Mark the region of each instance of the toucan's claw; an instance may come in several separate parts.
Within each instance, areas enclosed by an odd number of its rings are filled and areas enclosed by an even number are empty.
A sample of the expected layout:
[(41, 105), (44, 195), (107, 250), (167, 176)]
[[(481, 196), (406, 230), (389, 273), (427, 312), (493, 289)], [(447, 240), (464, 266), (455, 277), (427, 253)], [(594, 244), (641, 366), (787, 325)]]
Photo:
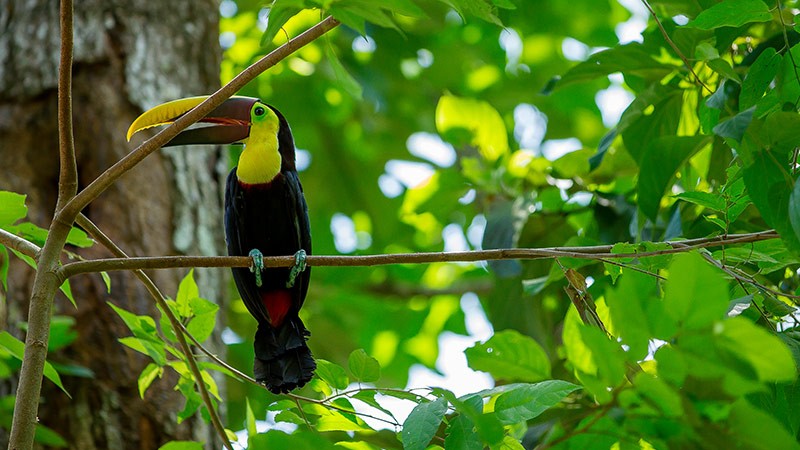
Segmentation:
[(304, 249), (299, 249), (295, 254), (295, 265), (291, 269), (289, 279), (286, 284), (286, 288), (290, 288), (294, 286), (297, 276), (301, 273), (306, 270), (306, 263), (307, 255)]
[(263, 255), (258, 249), (254, 249), (250, 251), (248, 256), (252, 259), (252, 264), (250, 267), (250, 271), (254, 273), (257, 287), (262, 287), (262, 282), (261, 273), (264, 268), (263, 259)]

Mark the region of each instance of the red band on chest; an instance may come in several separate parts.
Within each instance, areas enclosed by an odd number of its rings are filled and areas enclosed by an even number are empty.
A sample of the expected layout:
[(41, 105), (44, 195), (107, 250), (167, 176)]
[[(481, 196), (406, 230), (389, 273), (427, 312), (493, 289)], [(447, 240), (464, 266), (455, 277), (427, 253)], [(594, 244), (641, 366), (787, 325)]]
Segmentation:
[(273, 327), (277, 327), (281, 325), (291, 305), (291, 292), (287, 290), (277, 290), (279, 291), (262, 292), (261, 295), (262, 302), (267, 310), (270, 317), (270, 322)]

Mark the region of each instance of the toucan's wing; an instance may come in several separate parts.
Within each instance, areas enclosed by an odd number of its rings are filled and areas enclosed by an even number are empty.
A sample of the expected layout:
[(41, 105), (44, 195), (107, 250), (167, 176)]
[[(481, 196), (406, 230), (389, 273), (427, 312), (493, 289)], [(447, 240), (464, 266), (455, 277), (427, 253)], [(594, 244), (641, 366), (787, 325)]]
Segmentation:
[[(227, 179), (225, 197), (225, 230), (229, 256), (247, 256), (252, 248), (248, 248), (248, 244), (243, 233), (247, 228), (244, 219), (245, 199), (234, 168), (230, 173)], [(251, 314), (260, 322), (270, 323), (269, 315), (263, 303), (255, 281), (255, 275), (247, 268), (232, 268), (235, 283), (245, 305)]]
[[(287, 209), (292, 212), (291, 217), (293, 217), (298, 248), (304, 250), (308, 255), (312, 254), (310, 227), (307, 206), (297, 172), (292, 170), (284, 172), (287, 188), (286, 193)], [(297, 306), (298, 310), (302, 305), (307, 293), (310, 276), (310, 267), (307, 267), (305, 271), (300, 274), (295, 286), (299, 288), (295, 291)]]

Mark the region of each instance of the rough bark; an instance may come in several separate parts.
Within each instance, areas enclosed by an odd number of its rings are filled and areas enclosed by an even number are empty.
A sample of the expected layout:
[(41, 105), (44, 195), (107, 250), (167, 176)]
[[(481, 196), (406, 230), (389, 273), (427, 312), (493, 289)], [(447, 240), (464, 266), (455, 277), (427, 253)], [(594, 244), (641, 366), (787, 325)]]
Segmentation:
[[(75, 63), (73, 73), (76, 153), (81, 187), (134, 147), (125, 141), (126, 128), (141, 111), (169, 99), (209, 93), (219, 86), (218, 2), (214, 0), (177, 0), (167, 3), (142, 0), (84, 0), (75, 4)], [(69, 314), (77, 319), (78, 340), (70, 347), (50, 356), (55, 360), (68, 360), (92, 369), (95, 379), (66, 377), (63, 382), (74, 398), (70, 400), (49, 381), (44, 382), (39, 417), (42, 423), (58, 431), (76, 449), (154, 449), (171, 439), (199, 439), (219, 445), (212, 430), (196, 417), (178, 425), (174, 417), (183, 407), (182, 397), (173, 390), (175, 379), (169, 376), (153, 383), (143, 400), (139, 398), (136, 381), (147, 360), (116, 341), (131, 334), (106, 302), (110, 301), (138, 314), (158, 315), (151, 297), (131, 274), (112, 274), (112, 288), (110, 296), (99, 276), (80, 276), (71, 282), (78, 309), (62, 298), (56, 300), (56, 314)], [(59, 49), (58, 2), (45, 0), (12, 0), (0, 3), (0, 189), (28, 194), (29, 220), (46, 229), (55, 204), (58, 167), (56, 88)], [(175, 149), (153, 154), (83, 211), (131, 255), (222, 254), (220, 182), (228, 165), (219, 149)], [(0, 326), (20, 338), (23, 334), (17, 323), (25, 318), (33, 273), (13, 257), (4, 316)], [(215, 302), (221, 299), (223, 270), (195, 271), (202, 295)], [(151, 275), (166, 294), (174, 295), (179, 280), (187, 271), (160, 271)], [(98, 246), (79, 252), (85, 257), (109, 256), (105, 250)], [(13, 393), (14, 383), (0, 380), (0, 396)], [(6, 438), (0, 429), (0, 447)]]

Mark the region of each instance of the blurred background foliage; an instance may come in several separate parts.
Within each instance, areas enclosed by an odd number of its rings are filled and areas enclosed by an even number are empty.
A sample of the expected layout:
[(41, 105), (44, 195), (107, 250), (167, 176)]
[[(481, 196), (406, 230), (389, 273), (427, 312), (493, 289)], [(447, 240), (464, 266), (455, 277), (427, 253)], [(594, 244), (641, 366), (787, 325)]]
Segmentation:
[[(581, 246), (721, 234), (712, 212), (658, 193), (649, 196), (650, 206), (637, 205), (638, 162), (646, 144), (662, 135), (695, 135), (709, 113), (702, 100), (710, 94), (694, 83), (641, 2), (593, 0), (550, 2), (516, 0), (513, 9), (495, 9), (501, 25), (472, 16), (464, 18), (441, 2), (415, 2), (425, 12), (424, 17), (394, 16), (396, 28), (367, 24), (362, 32), (344, 25), (296, 53), (259, 77), (239, 94), (259, 97), (280, 109), (290, 122), (298, 149), (302, 183), (308, 200), (316, 254), (363, 254), (515, 247)], [(303, 316), (313, 333), (310, 344), (316, 356), (344, 365), (351, 350), (363, 347), (383, 368), (381, 386), (405, 387), (411, 366), (419, 364), (435, 372), (444, 370), (438, 344), (443, 333), (468, 334), (464, 310), (479, 318), (483, 313), (471, 303), (475, 293), (494, 331), (511, 329), (534, 338), (553, 361), (553, 378), (573, 378), (560, 357), (561, 331), (569, 305), (562, 271), (551, 258), (540, 261), (315, 269)], [(221, 6), (222, 83), (269, 51), (320, 20), (320, 10), (305, 10), (290, 19), (265, 47), (260, 46), (268, 11), (261, 2), (225, 0)], [(759, 41), (781, 32), (775, 21), (709, 31), (679, 27), (715, 2), (653, 1), (668, 34), (692, 61), (700, 60), (695, 47), (724, 55), (725, 77)], [(704, 147), (680, 170), (679, 179), (698, 181), (677, 191), (720, 189), (732, 156), (718, 137), (713, 146), (706, 141), (691, 144)], [(273, 400), (235, 381), (229, 385), (228, 414), (234, 424), (245, 414), (239, 400), (248, 397), (254, 410), (262, 410)], [(589, 293), (599, 299), (614, 282), (604, 266), (583, 261), (561, 261), (566, 267), (579, 267), (590, 282)], [(253, 336), (254, 323), (238, 301), (228, 316), (230, 329), (238, 336)], [(767, 228), (752, 205), (723, 231), (733, 233)], [(240, 367), (250, 367), (251, 343), (230, 345), (230, 361)], [(789, 270), (774, 272), (769, 281), (791, 291), (797, 288), (797, 274)], [(711, 64), (696, 68), (712, 90), (722, 79)]]

